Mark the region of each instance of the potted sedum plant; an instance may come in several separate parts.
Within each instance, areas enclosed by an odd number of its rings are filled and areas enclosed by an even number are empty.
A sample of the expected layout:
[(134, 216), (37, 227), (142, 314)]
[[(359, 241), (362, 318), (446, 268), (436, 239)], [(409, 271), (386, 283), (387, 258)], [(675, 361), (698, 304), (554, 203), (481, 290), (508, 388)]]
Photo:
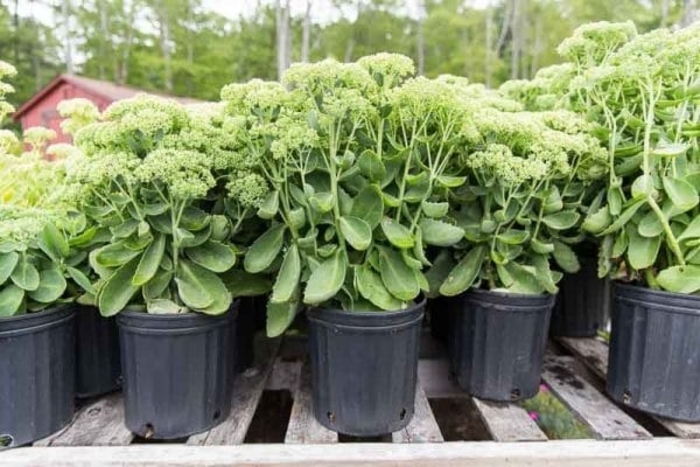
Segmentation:
[(55, 432), (72, 419), (74, 405), (75, 360), (74, 353), (74, 325), (75, 309), (70, 303), (92, 286), (82, 270), (85, 265), (85, 253), (72, 247), (67, 238), (78, 235), (85, 221), (79, 216), (72, 216), (40, 209), (2, 205), (0, 209), (0, 355), (0, 379), (4, 382), (0, 388), (0, 436), (7, 444), (19, 446), (34, 441)]
[(451, 214), (460, 228), (464, 229), (465, 239), (454, 247), (439, 254), (429, 275), (439, 283), (439, 292), (445, 296), (458, 296), (459, 301), (451, 306), (453, 315), (450, 349), (452, 368), (461, 387), (473, 394), (486, 399), (505, 401), (533, 397), (537, 392), (551, 311), (561, 274), (577, 272), (579, 264), (572, 248), (581, 238), (576, 228), (580, 220), (579, 206), (591, 183), (605, 173), (605, 153), (598, 140), (586, 132), (587, 124), (572, 112), (541, 112), (505, 111), (495, 108), (493, 99), (481, 99), (471, 98), (470, 122), (463, 127), (467, 143), (457, 162), (470, 181), (451, 197)]
[(244, 264), (249, 273), (278, 270), (268, 306), (268, 335), (278, 335), (285, 330), (301, 307), (307, 307), (314, 413), (321, 424), (333, 430), (354, 435), (374, 435), (392, 432), (406, 426), (413, 415), (420, 328), (428, 283), (422, 271), (429, 263), (425, 255), (425, 245), (451, 245), (464, 237), (461, 229), (443, 222), (449, 206), (437, 195), (465, 181), (448, 175), (447, 167), (457, 148), (456, 130), (461, 127), (462, 108), (454, 105), (449, 85), (421, 78), (411, 78), (414, 63), (404, 56), (382, 54), (361, 59), (358, 63), (343, 64), (328, 60), (315, 64), (295, 64), (284, 74), (283, 85), (256, 81), (243, 85), (230, 85), (221, 92), (229, 113), (239, 115), (251, 157), (259, 158), (272, 190), (257, 214), (272, 221), (270, 228), (247, 251)]
[(593, 53), (614, 40), (620, 25), (598, 24), (595, 36), (579, 31), (561, 44), (560, 52), (579, 66), (578, 76), (571, 81), (570, 92), (604, 126), (609, 144), (610, 177), (603, 204), (585, 219), (584, 228), (602, 238), (600, 274), (611, 274), (616, 280), (613, 298), (613, 313), (607, 388), (612, 397), (623, 403), (656, 415), (689, 421), (700, 420), (697, 354), (697, 337), (700, 332), (700, 247), (699, 194), (700, 166), (698, 101), (700, 94), (700, 24), (673, 32), (663, 29), (642, 35), (629, 34), (626, 43), (609, 53)]
[(236, 309), (222, 276), (235, 270), (240, 252), (234, 241), (246, 238), (245, 226), (256, 210), (252, 209), (267, 192), (265, 181), (255, 174), (244, 153), (234, 151), (218, 105), (188, 108), (169, 100), (145, 95), (113, 103), (96, 121), (76, 131), (75, 142), (84, 155), (71, 162), (67, 176), (81, 207), (108, 242), (89, 253), (90, 263), (98, 277), (95, 300), (103, 317), (117, 316), (121, 342), (126, 426), (141, 436), (171, 440), (205, 430), (224, 420), (230, 411), (235, 361), (234, 349)]

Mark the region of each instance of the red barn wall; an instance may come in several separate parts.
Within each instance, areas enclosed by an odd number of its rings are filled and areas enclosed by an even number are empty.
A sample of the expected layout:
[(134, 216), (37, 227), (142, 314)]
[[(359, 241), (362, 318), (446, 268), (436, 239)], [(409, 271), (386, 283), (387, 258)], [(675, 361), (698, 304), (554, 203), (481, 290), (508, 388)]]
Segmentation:
[(60, 142), (71, 142), (71, 137), (62, 133), (60, 127), (60, 117), (56, 109), (58, 103), (63, 100), (80, 97), (88, 99), (95, 103), (101, 111), (105, 108), (112, 102), (103, 96), (92, 93), (71, 83), (63, 81), (39, 100), (21, 116), (22, 129), (26, 129), (33, 126), (43, 126), (54, 130), (57, 135), (57, 139), (51, 143)]

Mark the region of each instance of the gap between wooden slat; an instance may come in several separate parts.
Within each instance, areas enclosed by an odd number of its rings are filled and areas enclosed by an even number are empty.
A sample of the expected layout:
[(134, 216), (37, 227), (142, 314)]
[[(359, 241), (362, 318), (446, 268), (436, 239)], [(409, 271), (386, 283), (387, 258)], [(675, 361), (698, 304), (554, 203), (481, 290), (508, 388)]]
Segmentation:
[[(604, 382), (607, 378), (608, 364), (608, 346), (603, 342), (595, 338), (558, 338), (557, 340), (570, 351), (599, 378)], [(687, 439), (700, 439), (700, 423), (692, 423), (670, 420), (655, 416), (650, 416), (670, 432), (676, 436)]]
[(575, 373), (574, 367), (575, 359), (568, 357), (554, 356), (548, 353), (545, 358), (543, 373), (543, 378), (556, 396), (583, 422), (589, 427), (597, 438), (609, 440), (651, 439), (651, 434), (586, 381)]
[(280, 339), (268, 339), (258, 335), (263, 342), (256, 341), (257, 352), (253, 366), (237, 376), (234, 386), (232, 409), (230, 414), (225, 421), (206, 432), (190, 436), (187, 442), (188, 445), (235, 445), (242, 444), (252, 421), (262, 395), (266, 382), (274, 364), (280, 345)]

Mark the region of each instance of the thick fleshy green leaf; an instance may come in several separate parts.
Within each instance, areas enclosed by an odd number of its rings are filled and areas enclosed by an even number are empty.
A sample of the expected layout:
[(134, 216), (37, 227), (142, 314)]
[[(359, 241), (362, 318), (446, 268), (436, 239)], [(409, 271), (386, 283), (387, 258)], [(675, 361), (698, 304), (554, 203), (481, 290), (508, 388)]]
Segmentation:
[(35, 290), (28, 293), (30, 298), (38, 302), (50, 304), (53, 303), (61, 297), (67, 288), (67, 283), (61, 272), (57, 267), (39, 271), (40, 280), (39, 287)]
[(95, 295), (96, 293), (95, 287), (93, 285), (87, 275), (80, 270), (76, 268), (71, 266), (67, 266), (66, 271), (71, 279), (82, 289), (85, 293)]
[(597, 233), (600, 236), (608, 235), (615, 232), (627, 224), (628, 222), (645, 203), (646, 205), (646, 199), (641, 199), (636, 201), (629, 205), (615, 221), (601, 232)]
[(631, 267), (638, 270), (647, 268), (652, 266), (656, 260), (660, 246), (661, 241), (661, 237), (646, 238), (639, 235), (636, 229), (630, 229), (628, 233), (629, 235), (629, 242), (627, 252), (627, 257)]
[(544, 289), (551, 294), (556, 294), (558, 290), (553, 276), (553, 272), (550, 268), (549, 261), (545, 255), (533, 255), (532, 259), (536, 272), (536, 278)]
[(612, 222), (612, 218), (608, 206), (604, 206), (592, 214), (588, 215), (581, 226), (582, 230), (595, 234), (607, 228)]
[(649, 211), (641, 220), (638, 226), (638, 233), (643, 237), (649, 238), (659, 236), (663, 231), (663, 226), (657, 214), (653, 211)]
[(355, 250), (362, 251), (366, 250), (370, 246), (372, 239), (372, 231), (370, 225), (362, 219), (352, 216), (344, 216), (339, 219), (339, 227), (345, 239)]
[(504, 243), (510, 245), (519, 245), (524, 243), (528, 239), (530, 235), (529, 231), (525, 230), (511, 229), (504, 231), (498, 235), (498, 239)]
[(23, 290), (13, 284), (8, 284), (0, 288), (0, 317), (7, 317), (16, 315), (21, 309), (25, 294)]
[(700, 291), (700, 266), (690, 265), (676, 266), (670, 267), (661, 271), (656, 278), (658, 284), (666, 291), (687, 294), (692, 294)]
[(176, 314), (188, 312), (187, 308), (179, 305), (173, 301), (168, 299), (155, 299), (147, 301), (146, 306), (147, 312), (151, 314)]
[(135, 258), (130, 261), (119, 268), (107, 279), (99, 291), (98, 298), (98, 306), (102, 315), (108, 317), (115, 315), (124, 309), (135, 294), (139, 291), (140, 287), (133, 285), (131, 280), (138, 266), (139, 258)]
[(696, 190), (690, 183), (682, 179), (668, 177), (664, 177), (663, 182), (665, 193), (669, 196), (675, 207), (682, 211), (686, 211), (691, 209), (697, 205), (700, 199)]
[(258, 273), (263, 271), (271, 265), (280, 253), (283, 244), (283, 240), (286, 227), (281, 223), (270, 228), (255, 241), (246, 254), (244, 261), (245, 270), (251, 273)]
[(408, 266), (403, 259), (400, 253), (392, 249), (386, 248), (380, 249), (380, 274), (385, 287), (393, 296), (400, 300), (405, 301), (412, 300), (417, 297), (420, 292), (420, 287), (413, 269)]
[(262, 274), (252, 274), (236, 268), (224, 273), (221, 277), (227, 288), (231, 293), (233, 298), (242, 297), (252, 297), (266, 294), (271, 291), (272, 284), (267, 276)]
[(163, 258), (165, 251), (165, 235), (158, 233), (153, 241), (145, 251), (142, 256), (136, 271), (132, 279), (132, 284), (136, 286), (141, 286), (145, 284), (153, 278), (158, 270)]
[[(179, 296), (186, 305), (196, 311), (211, 315), (217, 315), (226, 312), (230, 307), (232, 300), (232, 296), (218, 275), (192, 262), (182, 259), (178, 262), (178, 268), (176, 272), (175, 279), (178, 286)], [(187, 300), (182, 293), (187, 290)], [(206, 301), (210, 302), (206, 305), (200, 305)], [(205, 296), (208, 300), (203, 300)]]
[(464, 238), (464, 230), (460, 227), (437, 220), (429, 218), (423, 218), (419, 224), (422, 240), (425, 244), (446, 247), (454, 245)]
[(325, 213), (330, 212), (333, 208), (335, 204), (335, 196), (330, 192), (320, 192), (315, 194), (309, 198), (309, 203), (312, 209), (320, 213)]
[(533, 251), (540, 254), (548, 254), (554, 252), (554, 247), (553, 243), (545, 243), (533, 238), (530, 243)]
[(456, 264), (450, 249), (441, 249), (433, 261), (431, 267), (424, 273), (429, 285), (429, 298), (433, 298), (439, 296), (439, 290), (444, 281), (446, 280), (449, 274)]
[(129, 249), (121, 242), (107, 245), (97, 250), (95, 260), (101, 267), (112, 268), (124, 265), (140, 255), (141, 252)]
[(56, 226), (51, 223), (47, 223), (44, 228), (38, 240), (38, 244), (41, 250), (50, 258), (55, 262), (59, 262), (63, 258), (67, 257), (70, 251), (69, 245), (64, 235)]
[(215, 273), (222, 273), (232, 268), (236, 262), (236, 256), (233, 250), (228, 246), (216, 241), (209, 240), (202, 245), (195, 247), (186, 249), (185, 253), (191, 261)]
[(354, 199), (351, 211), (351, 215), (364, 220), (373, 229), (379, 225), (384, 215), (384, 206), (381, 194), (378, 188), (373, 185), (368, 185), (360, 191)]
[(467, 178), (465, 177), (449, 176), (445, 175), (441, 175), (436, 178), (437, 183), (444, 187), (451, 188), (456, 188), (462, 186), (466, 182)]
[(299, 286), (301, 270), (301, 262), (297, 244), (293, 244), (286, 252), (275, 282), (270, 300), (276, 303), (281, 303), (288, 302), (292, 300)]
[(455, 296), (467, 290), (473, 285), (479, 274), (487, 250), (485, 246), (477, 246), (469, 251), (450, 272), (440, 288), (440, 294), (447, 296)]
[(381, 182), (387, 174), (386, 168), (380, 156), (373, 151), (368, 150), (363, 151), (358, 160), (358, 166), (361, 173), (373, 182)]
[(678, 241), (686, 240), (691, 239), (700, 238), (700, 216), (694, 218), (681, 234), (678, 238)]
[(674, 157), (679, 156), (686, 153), (688, 146), (684, 144), (660, 144), (655, 148), (651, 150), (651, 155), (655, 156), (664, 157)]
[(269, 193), (263, 201), (258, 210), (257, 215), (264, 219), (272, 219), (277, 213), (279, 209), (279, 191), (276, 190)]
[(160, 269), (155, 276), (143, 286), (143, 295), (146, 300), (153, 300), (162, 297), (162, 296), (170, 284), (173, 278), (173, 272)]
[(414, 239), (409, 230), (404, 226), (390, 218), (386, 217), (381, 222), (382, 230), (390, 243), (399, 248), (406, 249), (413, 247), (414, 243)]
[(553, 256), (556, 262), (562, 270), (568, 273), (576, 273), (580, 268), (580, 264), (573, 250), (566, 244), (560, 241), (554, 240), (553, 245), (554, 245)]
[(7, 281), (20, 260), (20, 255), (14, 251), (11, 252), (0, 254), (0, 287)]
[(435, 202), (423, 201), (421, 205), (422, 210), (425, 215), (432, 218), (441, 218), (447, 215), (449, 208), (449, 203), (445, 202)]
[(507, 292), (514, 293), (539, 294), (544, 292), (545, 290), (537, 277), (537, 273), (535, 268), (530, 266), (522, 266), (513, 262), (511, 262), (503, 266), (512, 280), (511, 285), (507, 287)]
[(267, 336), (271, 338), (280, 336), (284, 333), (294, 320), (299, 310), (299, 299), (297, 295), (294, 299), (288, 302), (278, 303), (268, 302), (267, 309), (267, 317), (266, 330)]
[(347, 259), (343, 250), (338, 249), (331, 257), (323, 261), (312, 273), (307, 283), (304, 293), (304, 303), (309, 304), (320, 304), (336, 296), (342, 287), (344, 282), (347, 268)]
[(373, 271), (369, 265), (366, 264), (355, 268), (355, 283), (358, 291), (363, 297), (382, 310), (397, 310), (402, 307), (403, 302), (392, 295), (385, 287), (379, 274)]
[(13, 252), (19, 251), (21, 245), (15, 242), (10, 241), (0, 240), (0, 254), (8, 253)]
[(579, 213), (572, 211), (561, 211), (556, 213), (545, 215), (542, 220), (549, 228), (557, 230), (563, 230), (568, 229), (576, 225), (580, 217)]
[(183, 211), (180, 221), (179, 226), (188, 231), (200, 231), (208, 226), (211, 218), (211, 216), (201, 209), (194, 206), (187, 206)]
[(222, 215), (213, 215), (210, 222), (211, 228), (211, 232), (210, 239), (217, 241), (222, 241), (226, 240), (231, 233), (231, 224), (229, 220), (226, 216)]
[(39, 287), (40, 281), (39, 273), (37, 269), (29, 260), (25, 255), (18, 262), (10, 277), (14, 284), (26, 291), (34, 291)]

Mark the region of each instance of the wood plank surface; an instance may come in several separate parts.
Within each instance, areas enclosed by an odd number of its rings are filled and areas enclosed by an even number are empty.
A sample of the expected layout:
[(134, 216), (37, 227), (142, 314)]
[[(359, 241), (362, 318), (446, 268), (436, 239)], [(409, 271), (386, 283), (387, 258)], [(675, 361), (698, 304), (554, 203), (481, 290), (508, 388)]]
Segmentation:
[(0, 455), (0, 467), (33, 467), (40, 466), (63, 467), (251, 467), (255, 466), (276, 467), (305, 466), (328, 467), (510, 467), (697, 467), (700, 463), (700, 440), (683, 440), (675, 438), (659, 438), (646, 441), (615, 441), (603, 442), (591, 440), (552, 441), (541, 443), (450, 442), (438, 444), (426, 444), (340, 443), (329, 445), (310, 445), (252, 444), (232, 446), (134, 445), (123, 447), (16, 448), (5, 451)]
[(514, 404), (494, 402), (482, 400), (474, 397), (472, 400), (481, 418), (494, 441), (506, 442), (525, 441), (547, 441), (547, 437), (521, 406)]
[[(608, 368), (608, 345), (596, 338), (559, 338), (558, 341), (566, 348), (570, 351), (597, 376), (602, 380), (606, 380)], [(700, 423), (692, 423), (676, 421), (654, 416), (655, 420), (676, 436), (688, 439), (700, 439)]]
[(588, 426), (597, 438), (607, 440), (650, 439), (652, 435), (590, 384), (574, 372), (575, 359), (571, 357), (563, 357), (546, 354), (542, 377), (557, 397), (583, 422)]
[(285, 361), (279, 358), (275, 362), (271, 373), (267, 380), (265, 390), (288, 390), (293, 393), (298, 389), (302, 363), (299, 361)]
[(261, 337), (256, 343), (256, 354), (253, 366), (237, 376), (235, 383), (231, 413), (226, 420), (209, 431), (191, 436), (187, 441), (187, 445), (235, 445), (242, 444), (244, 440), (266, 385), (266, 381), (273, 367), (280, 344), (280, 339), (269, 339)]
[(428, 401), (419, 381), (416, 390), (414, 414), (407, 427), (392, 434), (392, 441), (395, 443), (442, 443), (444, 439), (441, 432)]
[(124, 412), (122, 394), (118, 392), (107, 395), (92, 403), (87, 404), (77, 412), (72, 422), (64, 429), (48, 437), (34, 443), (34, 446), (122, 446), (127, 445), (133, 440), (134, 436), (124, 425)]
[(311, 395), (310, 373), (307, 361), (302, 366), (299, 386), (294, 393), (294, 400), (285, 439), (285, 444), (317, 444), (338, 443), (338, 434), (326, 428), (318, 422), (314, 416), (313, 411)]

